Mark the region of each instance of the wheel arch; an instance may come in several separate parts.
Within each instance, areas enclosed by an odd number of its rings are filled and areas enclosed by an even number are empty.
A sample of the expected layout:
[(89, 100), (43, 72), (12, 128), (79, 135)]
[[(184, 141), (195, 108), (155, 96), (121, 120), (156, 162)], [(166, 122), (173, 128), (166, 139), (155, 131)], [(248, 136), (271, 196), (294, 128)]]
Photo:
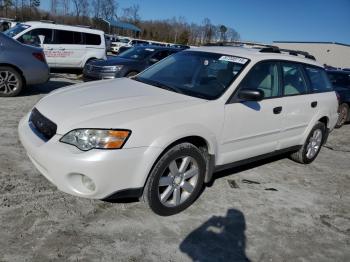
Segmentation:
[(20, 68), (15, 65), (6, 63), (0, 63), (0, 66), (4, 66), (13, 68), (14, 69), (20, 74), (22, 78), (24, 88), (26, 85), (26, 80), (23, 72)]

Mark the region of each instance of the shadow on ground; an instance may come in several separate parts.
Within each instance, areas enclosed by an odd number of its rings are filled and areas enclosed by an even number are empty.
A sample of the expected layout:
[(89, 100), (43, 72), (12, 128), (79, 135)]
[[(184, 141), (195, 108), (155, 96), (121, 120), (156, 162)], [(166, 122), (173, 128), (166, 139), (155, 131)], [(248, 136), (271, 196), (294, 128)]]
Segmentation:
[(245, 235), (246, 225), (244, 216), (242, 212), (236, 209), (229, 209), (225, 217), (218, 216), (214, 216), (192, 232), (184, 239), (180, 245), (180, 250), (187, 255), (194, 261), (238, 261), (250, 261), (247, 257), (245, 253), (246, 239)]
[(46, 94), (50, 93), (50, 92), (60, 88), (74, 84), (75, 83), (65, 81), (55, 80), (50, 80), (50, 81), (44, 84), (31, 86), (26, 87), (25, 90), (18, 96), (29, 96), (42, 94)]

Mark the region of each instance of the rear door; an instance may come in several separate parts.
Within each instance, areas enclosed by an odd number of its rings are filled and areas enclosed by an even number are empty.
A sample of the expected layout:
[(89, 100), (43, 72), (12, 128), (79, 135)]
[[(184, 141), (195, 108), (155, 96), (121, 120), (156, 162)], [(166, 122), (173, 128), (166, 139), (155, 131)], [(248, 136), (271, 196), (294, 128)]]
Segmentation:
[(307, 77), (303, 69), (303, 65), (299, 63), (289, 62), (281, 62), (282, 87), (283, 105), (283, 109), (284, 115), (282, 125), (279, 148), (286, 148), (302, 144), (301, 143), (305, 132), (317, 110), (318, 104), (317, 97), (311, 93), (308, 83)]
[(55, 43), (53, 47), (56, 57), (56, 66), (59, 67), (76, 68), (80, 67), (81, 62), (84, 56), (85, 49), (84, 46), (84, 41), (83, 36), (81, 32), (77, 32), (65, 30), (61, 30), (55, 29)]

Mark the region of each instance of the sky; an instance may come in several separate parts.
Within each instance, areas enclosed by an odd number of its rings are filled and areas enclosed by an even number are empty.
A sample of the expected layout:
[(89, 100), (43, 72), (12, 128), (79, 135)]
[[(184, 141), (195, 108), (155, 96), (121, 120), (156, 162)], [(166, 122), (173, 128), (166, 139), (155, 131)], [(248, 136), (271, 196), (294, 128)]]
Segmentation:
[[(224, 24), (225, 26), (234, 28), (240, 35), (242, 40), (272, 43), (272, 41), (321, 41), (338, 42), (350, 44), (350, 0), (294, 0), (290, 1), (282, 0), (118, 0), (119, 9), (125, 8), (137, 3), (140, 7), (140, 15), (142, 19), (165, 19), (182, 16), (185, 17), (187, 22), (194, 22), (200, 24), (206, 17), (210, 19), (213, 24)], [(42, 7), (47, 9), (49, 0), (42, 0)]]

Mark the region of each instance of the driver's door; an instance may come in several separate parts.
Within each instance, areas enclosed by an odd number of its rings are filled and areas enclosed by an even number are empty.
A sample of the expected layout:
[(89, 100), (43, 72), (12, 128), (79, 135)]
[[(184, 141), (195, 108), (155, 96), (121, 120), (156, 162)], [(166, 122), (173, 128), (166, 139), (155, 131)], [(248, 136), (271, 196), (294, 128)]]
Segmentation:
[(282, 126), (283, 113), (283, 98), (279, 97), (280, 91), (279, 71), (277, 62), (260, 62), (253, 67), (238, 88), (238, 91), (245, 88), (262, 90), (265, 98), (261, 101), (240, 101), (235, 98), (225, 105), (225, 119), (220, 150), (219, 165), (226, 164), (272, 152), (278, 149), (279, 138)]

